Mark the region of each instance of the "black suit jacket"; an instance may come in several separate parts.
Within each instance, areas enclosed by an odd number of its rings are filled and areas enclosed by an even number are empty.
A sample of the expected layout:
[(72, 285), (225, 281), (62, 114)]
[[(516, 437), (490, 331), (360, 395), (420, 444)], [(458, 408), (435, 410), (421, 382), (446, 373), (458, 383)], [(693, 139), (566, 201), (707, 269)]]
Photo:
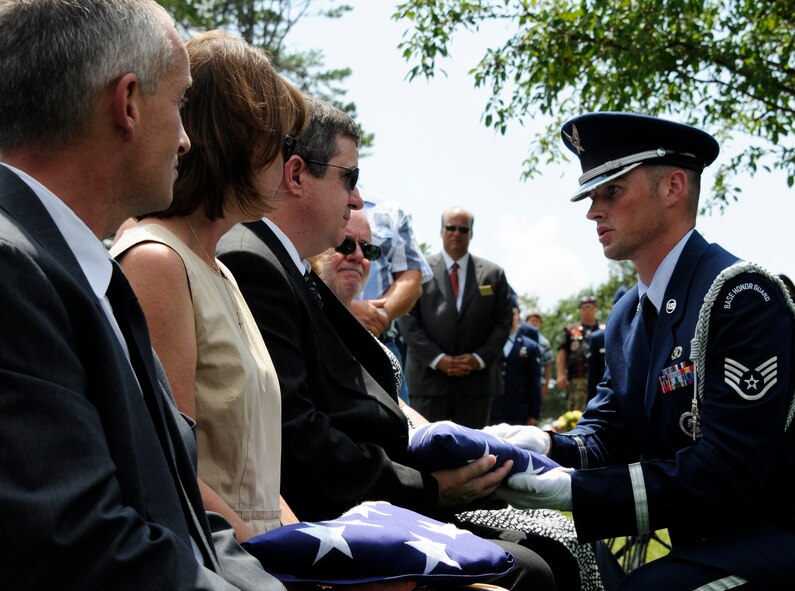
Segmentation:
[[(148, 348), (147, 373), (136, 377), (78, 263), (41, 202), (15, 174), (0, 165), (0, 315), (3, 339), (0, 349), (0, 515), (0, 589), (232, 589), (217, 573), (220, 569), (198, 489), (191, 450), (182, 438), (191, 436), (190, 428), (176, 411), (160, 367)], [(196, 539), (208, 568), (198, 564), (191, 547), (190, 534)]]
[[(449, 395), (454, 389), (470, 396), (488, 397), (502, 390), (500, 359), (503, 346), (510, 332), (512, 321), (512, 312), (509, 287), (503, 269), (492, 262), (470, 255), (461, 309), (457, 311), (443, 257), (439, 253), (426, 258), (433, 271), (433, 279), (423, 285), (423, 293), (409, 314), (400, 319), (401, 332), (408, 346), (406, 370), (410, 395), (437, 396)], [(453, 355), (476, 352), (487, 366), (464, 377), (450, 378), (446, 374), (430, 368), (429, 364), (441, 353)]]
[(406, 421), (396, 402), (395, 377), (389, 359), (373, 336), (358, 322), (316, 275), (312, 275), (323, 301), (322, 309), (314, 300), (301, 274), (279, 240), (263, 221), (235, 226), (219, 243), (218, 256), (233, 273), (260, 329), (278, 374), (283, 402), (282, 494), (301, 520), (331, 519), (363, 500), (382, 499), (425, 513), (433, 511), (439, 494), (435, 478), (404, 465), (408, 431)]

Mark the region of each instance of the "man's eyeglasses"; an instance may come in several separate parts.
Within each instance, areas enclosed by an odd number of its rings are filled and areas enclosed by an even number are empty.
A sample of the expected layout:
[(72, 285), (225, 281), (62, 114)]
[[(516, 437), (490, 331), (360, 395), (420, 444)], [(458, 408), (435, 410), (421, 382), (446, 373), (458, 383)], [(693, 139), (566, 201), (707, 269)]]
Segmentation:
[(348, 188), (351, 192), (355, 189), (358, 181), (359, 173), (359, 167), (351, 167), (333, 164), (327, 162), (315, 161), (317, 160), (304, 159), (305, 162), (314, 164), (342, 169), (348, 171), (347, 179)]
[(291, 156), (295, 154), (296, 149), (298, 141), (296, 137), (295, 137), (288, 134), (284, 136), (282, 151), (283, 149), (283, 158), (285, 162), (290, 159)]
[(468, 234), (471, 228), (467, 226), (446, 225), (442, 225), (444, 229), (449, 232), (458, 232), (462, 234)]
[(381, 255), (381, 248), (378, 246), (365, 241), (357, 241), (350, 237), (346, 237), (341, 244), (335, 248), (337, 252), (346, 256), (354, 253), (358, 244), (362, 251), (363, 257), (368, 260), (377, 260)]

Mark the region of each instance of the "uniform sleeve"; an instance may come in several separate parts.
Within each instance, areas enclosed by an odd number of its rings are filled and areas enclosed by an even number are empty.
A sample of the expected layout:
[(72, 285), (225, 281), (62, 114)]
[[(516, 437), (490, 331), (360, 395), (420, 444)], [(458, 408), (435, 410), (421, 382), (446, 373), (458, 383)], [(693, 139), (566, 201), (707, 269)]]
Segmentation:
[[(694, 442), (679, 441), (677, 453), (668, 459), (642, 461), (630, 464), (576, 472), (572, 479), (574, 516), (579, 538), (586, 541), (630, 533), (660, 529), (688, 520), (703, 524), (706, 531), (716, 524), (732, 522), (754, 514), (787, 488), (785, 482), (793, 470), (793, 431), (785, 432), (785, 425), (792, 399), (793, 320), (781, 293), (773, 283), (758, 273), (744, 273), (726, 282), (715, 301), (710, 317), (708, 337), (706, 341), (704, 397), (700, 404), (701, 436)], [(679, 428), (674, 424), (669, 439), (673, 443)], [(682, 411), (689, 409), (689, 400), (682, 400)]]

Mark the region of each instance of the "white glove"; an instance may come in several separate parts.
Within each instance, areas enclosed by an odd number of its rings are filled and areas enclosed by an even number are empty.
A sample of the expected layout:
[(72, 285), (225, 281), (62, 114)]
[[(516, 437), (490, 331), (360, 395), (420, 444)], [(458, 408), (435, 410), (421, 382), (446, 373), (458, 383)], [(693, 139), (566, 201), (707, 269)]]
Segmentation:
[(571, 476), (573, 469), (560, 467), (538, 475), (525, 473), (512, 475), (507, 480), (507, 487), (501, 487), (495, 492), (496, 497), (507, 502), (514, 507), (522, 509), (537, 509), (546, 508), (570, 511), (572, 507)]
[(485, 427), (481, 431), (504, 440), (518, 447), (545, 455), (547, 455), (551, 446), (551, 438), (547, 433), (538, 427), (525, 425), (511, 425), (504, 423)]

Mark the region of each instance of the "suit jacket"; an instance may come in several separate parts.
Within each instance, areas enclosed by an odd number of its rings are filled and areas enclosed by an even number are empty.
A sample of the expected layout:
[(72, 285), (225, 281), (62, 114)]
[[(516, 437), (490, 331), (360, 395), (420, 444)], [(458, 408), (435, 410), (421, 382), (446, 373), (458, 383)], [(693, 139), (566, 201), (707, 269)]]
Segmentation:
[(424, 513), (433, 512), (438, 496), (438, 487), (433, 477), (404, 465), (408, 438), (408, 423), (397, 405), (395, 375), (389, 359), (377, 341), (338, 300), (317, 275), (311, 273), (323, 303), (322, 308), (316, 303), (301, 274), (280, 241), (263, 221), (234, 227), (219, 243), (218, 256), (234, 275), (259, 327), (278, 374), (282, 396), (282, 494), (301, 520), (332, 519), (363, 500), (381, 499)]
[(503, 422), (510, 424), (526, 424), (528, 417), (538, 418), (541, 402), (541, 368), (538, 342), (517, 332), (514, 339), (513, 345), (507, 356), (502, 353), (501, 358), (501, 366), (503, 381), (503, 392), (494, 397), (492, 404), (491, 419), (492, 424)]
[[(426, 258), (433, 272), (433, 279), (423, 285), (423, 293), (409, 314), (400, 319), (401, 332), (408, 346), (406, 369), (410, 396), (415, 393), (425, 396), (445, 396), (455, 390), (469, 396), (488, 397), (501, 390), (502, 382), (499, 362), (503, 346), (510, 332), (512, 321), (512, 311), (509, 287), (502, 268), (484, 259), (470, 255), (460, 313), (456, 308), (444, 260), (440, 253)], [(441, 353), (452, 355), (476, 352), (487, 366), (464, 377), (449, 378), (446, 374), (430, 368), (429, 364)]]
[[(0, 165), (0, 314), (4, 340), (0, 353), (0, 531), (0, 587), (16, 589), (232, 589), (218, 574), (221, 570), (196, 481), (191, 429), (176, 411), (162, 371), (144, 334), (146, 371), (136, 377), (78, 263), (41, 202), (14, 173)], [(196, 540), (207, 568), (198, 564), (191, 546), (190, 535)], [(222, 525), (216, 520), (220, 543)]]
[[(691, 355), (691, 343), (702, 302), (715, 277), (737, 259), (695, 232), (686, 244), (667, 287), (650, 350), (643, 334), (637, 287), (620, 300), (612, 312), (605, 337), (607, 371), (577, 427), (567, 434), (553, 434), (553, 458), (564, 465), (594, 469), (577, 470), (572, 477), (573, 514), (580, 539), (593, 540), (668, 527), (676, 555), (726, 570), (769, 589), (790, 581), (795, 557), (795, 513), (788, 479), (795, 469), (795, 429), (784, 430), (792, 399), (795, 323), (777, 286), (760, 274), (747, 272), (728, 280), (718, 294), (712, 310), (706, 352), (705, 393), (700, 405), (701, 436), (695, 440), (686, 430), (694, 386), (688, 378), (676, 382), (675, 377), (687, 378)], [(743, 366), (741, 380), (732, 380), (737, 367)]]

